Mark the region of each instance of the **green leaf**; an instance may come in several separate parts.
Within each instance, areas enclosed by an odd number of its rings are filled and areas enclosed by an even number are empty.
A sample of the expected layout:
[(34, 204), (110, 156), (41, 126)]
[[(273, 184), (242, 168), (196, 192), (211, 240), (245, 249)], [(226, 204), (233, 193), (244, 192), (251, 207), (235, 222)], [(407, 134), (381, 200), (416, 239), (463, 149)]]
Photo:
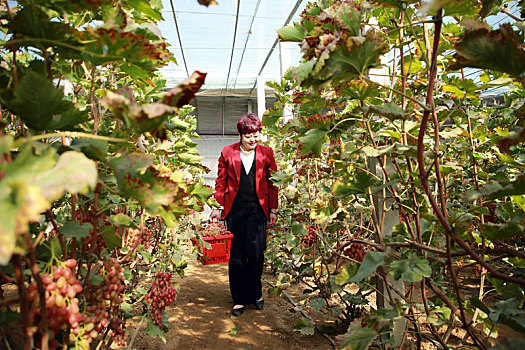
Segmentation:
[(189, 194), (193, 196), (199, 200), (203, 201), (209, 198), (215, 191), (214, 189), (209, 186), (205, 184), (200, 183), (196, 183), (189, 191)]
[(523, 293), (521, 289), (517, 284), (510, 282), (503, 281), (492, 277), (488, 275), (488, 278), (496, 290), (497, 294), (499, 295), (504, 299), (520, 299), (523, 297)]
[(304, 40), (304, 31), (303, 27), (299, 24), (297, 23), (293, 23), (295, 24), (288, 25), (277, 30), (278, 36), (281, 41), (285, 41), (300, 42)]
[(124, 125), (138, 133), (143, 133), (148, 132), (161, 139), (166, 139), (165, 131), (165, 127), (164, 123), (170, 115), (176, 114), (176, 108), (160, 103), (155, 103), (140, 105), (133, 101), (125, 95), (114, 93), (108, 90), (106, 96), (100, 101), (103, 106), (112, 110), (118, 118), (124, 122)]
[(120, 213), (110, 216), (110, 221), (117, 226), (125, 226), (125, 227), (129, 226), (132, 222), (133, 221), (132, 218), (127, 215)]
[(354, 263), (350, 263), (352, 264), (345, 265), (336, 277), (335, 281), (338, 285), (343, 286), (350, 282), (350, 279), (354, 276), (355, 276), (359, 267), (359, 264)]
[(372, 82), (368, 82), (363, 80), (351, 80), (343, 89), (343, 94), (362, 101), (379, 96), (380, 90), (378, 85)]
[(443, 84), (443, 90), (449, 92), (453, 98), (461, 98), (459, 99), (468, 98), (479, 98), (479, 93), (476, 92), (481, 89), (475, 84), (473, 80), (470, 79), (460, 80), (451, 84)]
[(297, 235), (304, 235), (307, 233), (307, 229), (305, 224), (303, 223), (293, 221), (291, 226), (292, 232)]
[(147, 0), (125, 0), (124, 2), (130, 7), (138, 12), (151, 19), (155, 21), (159, 21), (163, 20), (163, 18), (160, 10), (155, 9), (151, 7), (150, 2)]
[(484, 196), (490, 199), (494, 199), (517, 195), (525, 195), (525, 175), (520, 175), (515, 181), (511, 182), (502, 182), (490, 181), (480, 190), (479, 194)]
[(370, 277), (376, 270), (379, 266), (383, 265), (388, 254), (387, 252), (369, 251), (365, 256), (355, 276), (350, 279), (350, 282), (357, 283), (362, 281)]
[(120, 308), (123, 312), (125, 316), (126, 317), (130, 318), (134, 316), (133, 312), (134, 310), (134, 306), (126, 302), (124, 302), (119, 304), (120, 306)]
[(369, 188), (374, 185), (377, 181), (375, 177), (371, 173), (358, 169), (355, 173), (354, 177), (349, 182), (343, 183), (342, 180), (337, 180), (333, 185), (331, 190), (333, 194), (337, 197), (344, 197), (353, 194), (363, 194), (367, 193)]
[(74, 150), (84, 153), (87, 157), (94, 160), (99, 161), (106, 162), (106, 157), (108, 150), (108, 142), (99, 140), (83, 139), (74, 139), (69, 147)]
[(71, 37), (71, 33), (77, 32), (75, 29), (61, 21), (52, 21), (46, 13), (39, 6), (23, 6), (8, 23), (10, 33), (16, 33), (16, 39), (27, 38), (30, 42), (26, 42), (25, 45), (38, 47), (43, 46), (47, 47), (51, 46), (48, 41), (43, 41), (38, 39), (46, 39), (54, 41), (70, 42), (67, 37)]
[(147, 326), (145, 330), (144, 329), (145, 334), (146, 334), (152, 338), (160, 337), (159, 338), (166, 344), (165, 332), (157, 325), (153, 323), (151, 319), (147, 316)]
[(523, 234), (525, 228), (522, 224), (510, 223), (498, 224), (489, 223), (482, 225), (481, 234), (486, 237), (492, 240), (501, 240), (510, 238), (519, 235)]
[(315, 60), (311, 60), (301, 64), (300, 65), (289, 70), (287, 72), (284, 77), (287, 79), (294, 79), (300, 84), (302, 84), (310, 75), (316, 62)]
[(117, 235), (114, 227), (109, 226), (102, 231), (101, 235), (109, 250), (113, 250), (114, 248), (118, 248), (122, 246), (122, 242), (121, 237)]
[(312, 299), (309, 303), (309, 306), (313, 308), (314, 310), (319, 312), (319, 311), (323, 309), (326, 304), (325, 300), (321, 298), (314, 298), (316, 299)]
[(65, 100), (62, 92), (56, 89), (52, 82), (40, 74), (33, 72), (28, 72), (21, 80), (19, 84), (13, 91), (14, 98), (8, 103), (8, 108), (15, 114), (25, 122), (27, 126), (35, 130), (71, 130), (78, 124), (87, 120), (87, 112), (77, 110), (71, 102)]
[(402, 119), (406, 119), (409, 115), (408, 113), (396, 104), (390, 103), (380, 105), (376, 106), (377, 105), (371, 105), (366, 108), (370, 112), (378, 114), (387, 118), (390, 120)]
[(455, 62), (451, 64), (450, 69), (455, 70), (467, 67), (486, 69), (490, 69), (496, 71), (506, 73), (520, 81), (524, 81), (525, 77), (525, 51), (522, 46), (523, 40), (522, 36), (517, 32), (515, 32), (510, 24), (502, 24), (498, 30), (490, 30), (486, 28), (467, 30), (466, 34), (455, 44), (456, 52), (454, 55)]
[(424, 259), (414, 252), (410, 252), (407, 256), (402, 257), (401, 259), (395, 260), (391, 263), (390, 273), (394, 278), (396, 280), (402, 279), (402, 280), (410, 282), (417, 282), (421, 281), (424, 277), (428, 277), (431, 275), (432, 271), (430, 266), (428, 260)]
[(238, 333), (238, 329), (237, 331), (236, 327), (234, 327), (230, 329), (227, 333), (227, 334), (232, 335), (236, 335)]
[(380, 64), (380, 57), (388, 52), (389, 49), (388, 44), (383, 34), (373, 30), (369, 30), (364, 37), (358, 36), (349, 38), (344, 44), (344, 50), (335, 50), (330, 57), (329, 65), (338, 65), (342, 70), (362, 76), (370, 67)]
[(150, 213), (154, 215), (161, 215), (167, 225), (171, 227), (176, 224), (175, 218), (187, 212), (188, 193), (185, 191), (186, 183), (180, 184), (172, 178), (173, 174), (164, 168), (151, 165), (153, 161), (153, 157), (140, 153), (119, 153), (109, 161), (112, 170), (116, 173), (118, 186), (121, 194), (135, 199)]
[(89, 236), (89, 232), (93, 230), (93, 225), (87, 222), (83, 223), (76, 221), (67, 221), (61, 229), (61, 232), (68, 237), (75, 238), (81, 238)]
[(360, 322), (353, 322), (350, 326), (345, 334), (341, 336), (342, 342), (342, 349), (347, 350), (367, 350), (374, 340), (378, 335), (377, 331), (373, 328), (369, 327), (362, 327)]
[(301, 318), (294, 323), (294, 328), (300, 332), (301, 334), (308, 335), (313, 335), (315, 332), (315, 323), (312, 321), (305, 318)]
[(385, 6), (394, 7), (401, 9), (406, 9), (410, 4), (415, 3), (420, 1), (416, 0), (374, 0), (375, 3), (379, 3), (385, 5)]
[(502, 5), (502, 0), (482, 0), (482, 8), (480, 12), (480, 17), (483, 18), (487, 17), (492, 11), (495, 8), (500, 8), (498, 7)]
[(320, 154), (321, 150), (326, 138), (327, 131), (316, 129), (311, 129), (303, 136), (299, 138), (300, 144), (301, 155), (315, 154)]
[(95, 65), (103, 65), (110, 63), (121, 62), (125, 64), (132, 63), (136, 65), (152, 72), (156, 69), (158, 64), (162, 64), (171, 59), (172, 54), (166, 50), (166, 44), (150, 31), (133, 29), (127, 30), (117, 26), (100, 26), (94, 29), (90, 28), (82, 32), (82, 36), (85, 47), (79, 58), (89, 62)]

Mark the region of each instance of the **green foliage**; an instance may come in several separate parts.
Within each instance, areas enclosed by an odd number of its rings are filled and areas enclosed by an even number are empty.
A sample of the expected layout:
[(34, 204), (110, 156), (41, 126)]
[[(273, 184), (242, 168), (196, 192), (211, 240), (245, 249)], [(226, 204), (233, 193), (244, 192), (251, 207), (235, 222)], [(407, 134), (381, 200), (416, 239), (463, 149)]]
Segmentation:
[(363, 327), (358, 323), (353, 323), (348, 329), (347, 333), (344, 337), (343, 345), (343, 349), (354, 350), (365, 350), (369, 348), (369, 347), (377, 336), (378, 335), (376, 330), (370, 327)]
[[(416, 1), (382, 1), (358, 2), (320, 1), (307, 7), (298, 22), (278, 30), (281, 39), (299, 43), (303, 56), (299, 65), (288, 70), (283, 81), (269, 84), (276, 91), (278, 103), (266, 113), (266, 129), (276, 153), (280, 173), (274, 177), (281, 188), (280, 207), (281, 215), (265, 256), (283, 284), (296, 281), (306, 284), (303, 305), (335, 314), (349, 329), (338, 337), (343, 348), (397, 347), (401, 339), (395, 335), (394, 326), (409, 329), (405, 341), (415, 341), (411, 330), (439, 328), (440, 340), (434, 331), (427, 334), (434, 344), (443, 340), (442, 329), (471, 328), (462, 343), (446, 338), (447, 347), (487, 348), (502, 323), (523, 334), (525, 271), (522, 256), (525, 219), (524, 150), (523, 34), (520, 21), (491, 28), (483, 20), (499, 14), (510, 2), (437, 0), (420, 4)], [(482, 301), (472, 299), (472, 287), (482, 289)], [(296, 117), (287, 121), (282, 116), (291, 106)], [(436, 79), (429, 80), (433, 60), (436, 64)], [(477, 316), (462, 319), (459, 309)], [(390, 48), (389, 61), (381, 59)]]
[(305, 318), (301, 318), (295, 322), (294, 327), (297, 330), (301, 333), (305, 335), (313, 335), (315, 331), (315, 323), (311, 320)]
[(405, 281), (412, 282), (417, 282), (421, 281), (425, 277), (430, 277), (432, 271), (430, 267), (429, 262), (425, 259), (419, 256), (414, 252), (410, 252), (407, 256), (400, 259), (396, 260), (391, 263), (391, 273), (395, 280), (401, 279)]
[(468, 28), (464, 36), (462, 36), (456, 45), (456, 52), (454, 56), (456, 60), (450, 67), (451, 70), (467, 67), (473, 67), (487, 69), (508, 74), (522, 83), (525, 72), (525, 51), (521, 44), (523, 41), (523, 34), (514, 30), (510, 25), (506, 24), (495, 30), (489, 30), (486, 28)]
[[(0, 99), (2, 110), (0, 141), (0, 263), (4, 277), (0, 284), (12, 284), (15, 291), (19, 274), (27, 282), (16, 297), (0, 308), (0, 320), (11, 319), (14, 332), (2, 332), (2, 344), (16, 348), (20, 341), (40, 347), (76, 348), (125, 346), (125, 320), (140, 312), (148, 322), (145, 333), (165, 340), (164, 333), (168, 331), (169, 319), (146, 296), (151, 290), (150, 282), (167, 275), (158, 273), (175, 272), (182, 277), (187, 264), (184, 259), (187, 239), (195, 235), (195, 227), (201, 220), (199, 213), (211, 200), (212, 189), (202, 182), (203, 174), (210, 170), (202, 165), (194, 142), (196, 121), (188, 104), (204, 83), (206, 73), (195, 72), (190, 78), (166, 92), (161, 90), (166, 84), (156, 69), (174, 60), (163, 39), (151, 30), (162, 17), (161, 1), (140, 0), (85, 0), (31, 1), (21, 0), (7, 12), (6, 4), (0, 5), (5, 40), (1, 44)], [(79, 284), (74, 293), (72, 287), (57, 288), (48, 280), (67, 270), (67, 284)], [(52, 304), (79, 319), (50, 314)], [(46, 301), (36, 292), (37, 282), (47, 287)], [(47, 316), (41, 313), (40, 305), (47, 305)], [(14, 319), (9, 310), (18, 310)], [(158, 294), (166, 302), (169, 296)]]
[(33, 156), (30, 147), (25, 147), (13, 162), (0, 165), (0, 169), (5, 175), (0, 184), (0, 210), (4, 213), (0, 230), (1, 243), (0, 254), (0, 264), (4, 265), (8, 263), (16, 247), (16, 235), (27, 232), (29, 222), (39, 221), (40, 213), (51, 208), (52, 204), (66, 193), (84, 193), (95, 187), (97, 180), (96, 164), (80, 153), (71, 151), (58, 156), (53, 150), (48, 149), (40, 156)]
[(13, 99), (6, 100), (6, 104), (12, 112), (25, 122), (27, 126), (35, 130), (41, 131), (46, 130), (70, 130), (78, 124), (87, 120), (87, 113), (76, 109), (72, 103), (64, 99), (63, 94), (54, 87), (53, 83), (40, 74), (33, 72), (28, 72), (21, 80), (19, 84), (13, 91)]
[(385, 263), (385, 259), (388, 253), (383, 252), (369, 251), (366, 255), (361, 264), (356, 274), (349, 281), (355, 283), (360, 282), (368, 278), (375, 272), (377, 268)]

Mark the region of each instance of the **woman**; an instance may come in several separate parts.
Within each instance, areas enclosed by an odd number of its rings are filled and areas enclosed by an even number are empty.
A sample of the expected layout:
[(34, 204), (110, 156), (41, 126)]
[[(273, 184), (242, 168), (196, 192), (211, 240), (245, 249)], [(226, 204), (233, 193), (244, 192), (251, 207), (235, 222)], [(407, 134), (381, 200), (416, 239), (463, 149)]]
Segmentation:
[(232, 239), (229, 264), (229, 275), (230, 289), (234, 304), (231, 314), (238, 316), (243, 313), (245, 306), (254, 304), (257, 309), (261, 310), (264, 304), (261, 280), (263, 269), (267, 222), (274, 223), (277, 219), (276, 211), (278, 206), (278, 191), (270, 179), (272, 172), (277, 170), (273, 150), (269, 147), (258, 145), (262, 126), (258, 117), (252, 113), (248, 113), (240, 118), (237, 124), (237, 128), (240, 136), (240, 142), (224, 147), (219, 158), (218, 171), (215, 187), (215, 198), (221, 207), (217, 209), (213, 209), (210, 215), (210, 222), (217, 222), (219, 218), (226, 220), (228, 230), (234, 235)]

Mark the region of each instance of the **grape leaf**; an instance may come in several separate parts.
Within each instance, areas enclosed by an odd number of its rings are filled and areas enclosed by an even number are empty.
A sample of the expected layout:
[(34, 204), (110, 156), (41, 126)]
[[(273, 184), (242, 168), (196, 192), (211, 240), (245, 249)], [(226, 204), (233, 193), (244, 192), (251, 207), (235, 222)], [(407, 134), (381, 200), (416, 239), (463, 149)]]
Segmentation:
[(401, 279), (405, 281), (414, 282), (421, 281), (423, 277), (429, 277), (432, 272), (428, 260), (421, 258), (418, 254), (414, 252), (410, 252), (408, 256), (404, 256), (400, 259), (394, 260), (391, 264), (390, 274), (397, 280)]
[(120, 153), (110, 160), (110, 166), (116, 175), (117, 179), (118, 187), (122, 195), (135, 199), (150, 213), (154, 215), (161, 215), (168, 226), (172, 226), (176, 224), (175, 217), (186, 213), (188, 194), (185, 190), (186, 184), (177, 182), (171, 177), (172, 172), (160, 166), (151, 165), (153, 158), (142, 153)]
[(206, 73), (202, 73), (198, 71), (194, 71), (192, 75), (180, 84), (174, 88), (169, 90), (164, 97), (161, 102), (170, 106), (178, 107), (179, 108), (189, 103), (194, 97), (204, 83), (206, 77)]
[(301, 42), (304, 38), (304, 31), (303, 27), (299, 24), (295, 23), (291, 25), (288, 25), (277, 30), (278, 35), (281, 41)]
[(147, 317), (147, 326), (145, 330), (144, 329), (145, 334), (146, 334), (153, 338), (156, 338), (157, 336), (166, 344), (165, 332), (161, 329), (158, 325), (154, 324), (151, 318)]
[(64, 153), (58, 157), (53, 149), (49, 148), (43, 150), (40, 156), (34, 156), (31, 147), (25, 147), (12, 162), (0, 165), (0, 171), (6, 174), (0, 184), (0, 211), (5, 219), (0, 227), (0, 265), (7, 264), (15, 248), (16, 234), (21, 234), (27, 231), (29, 222), (38, 220), (42, 211), (49, 209), (53, 203), (66, 193), (84, 193), (94, 188), (97, 182), (97, 165), (79, 152), (69, 151)]
[(74, 106), (71, 102), (65, 100), (62, 92), (54, 87), (53, 83), (42, 75), (34, 72), (28, 72), (21, 80), (18, 86), (14, 89), (13, 94), (14, 98), (8, 102), (7, 107), (15, 114), (25, 122), (27, 126), (35, 130), (71, 130), (78, 124), (87, 120), (87, 112), (78, 110)]
[(377, 331), (370, 327), (362, 327), (360, 322), (353, 322), (350, 326), (345, 334), (337, 337), (342, 341), (342, 349), (353, 350), (367, 350), (374, 340), (378, 335)]
[(448, 69), (452, 70), (456, 70), (467, 67), (486, 69), (506, 73), (520, 81), (525, 81), (525, 49), (522, 44), (523, 40), (522, 36), (512, 28), (511, 24), (505, 24), (496, 30), (490, 30), (486, 28), (479, 28), (472, 30), (467, 30), (464, 36), (459, 39), (455, 46), (456, 52), (453, 56), (455, 60)]
[(301, 318), (294, 323), (294, 328), (300, 332), (301, 334), (308, 335), (313, 335), (315, 331), (315, 323), (311, 320), (309, 320), (305, 318)]
[(365, 256), (355, 276), (350, 279), (350, 282), (358, 283), (371, 276), (376, 270), (379, 266), (383, 265), (386, 258), (388, 254), (387, 252), (369, 251)]
[(65, 223), (61, 229), (61, 232), (68, 237), (77, 238), (81, 238), (89, 236), (89, 231), (93, 230), (93, 226), (90, 222), (81, 223), (77, 221), (69, 221)]
[(316, 129), (312, 129), (307, 131), (305, 135), (299, 138), (300, 142), (300, 145), (301, 155), (315, 154), (314, 155), (320, 154), (321, 150), (326, 138), (327, 131)]

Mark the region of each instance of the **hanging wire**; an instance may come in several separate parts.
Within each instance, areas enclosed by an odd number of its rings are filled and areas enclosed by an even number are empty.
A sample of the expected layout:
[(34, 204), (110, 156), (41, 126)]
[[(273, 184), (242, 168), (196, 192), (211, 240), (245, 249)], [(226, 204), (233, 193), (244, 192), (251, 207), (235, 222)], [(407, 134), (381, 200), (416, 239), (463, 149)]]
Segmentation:
[(247, 48), (247, 44), (252, 33), (253, 24), (257, 14), (261, 1), (262, 0), (258, 0), (254, 12), (246, 39), (241, 57), (237, 70), (236, 75), (234, 81), (234, 89), (235, 89), (238, 77), (245, 53)]
[[(273, 52), (279, 41), (279, 37), (277, 37), (274, 42), (259, 71), (257, 75), (258, 76), (260, 76), (266, 65)], [(297, 1), (290, 13), (283, 26), (287, 26), (295, 14), (302, 2), (302, 0), (297, 0)], [(252, 88), (250, 91), (250, 95), (252, 94), (254, 89), (255, 89), (257, 83), (257, 79), (256, 79)]]
[(188, 78), (190, 76), (189, 71), (187, 65), (183, 48), (181, 38), (180, 32), (178, 27), (177, 18), (174, 7), (173, 0), (170, 0), (170, 3), (173, 15), (175, 26), (177, 34), (183, 61), (187, 75)]
[(235, 48), (235, 44), (237, 31), (239, 15), (240, 4), (240, 0), (238, 0), (235, 21), (235, 26), (234, 31), (232, 48), (229, 66), (228, 73), (227, 75), (225, 88), (227, 91), (229, 78), (230, 75), (233, 58)]

